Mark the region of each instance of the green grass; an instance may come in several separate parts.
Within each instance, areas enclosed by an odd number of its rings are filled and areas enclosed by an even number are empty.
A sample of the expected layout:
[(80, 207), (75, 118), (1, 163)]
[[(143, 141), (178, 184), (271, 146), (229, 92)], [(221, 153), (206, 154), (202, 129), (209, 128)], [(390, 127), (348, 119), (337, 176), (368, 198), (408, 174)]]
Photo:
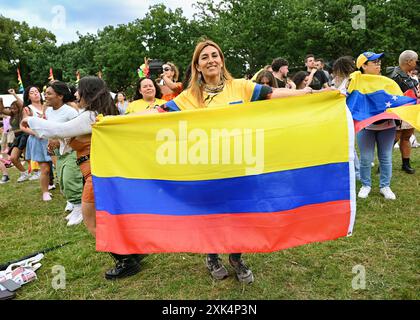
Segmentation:
[[(245, 259), (252, 269), (256, 280), (254, 284), (246, 286), (240, 284), (232, 277), (220, 282), (212, 281), (205, 267), (203, 254), (157, 254), (149, 256), (142, 262), (142, 272), (133, 277), (113, 282), (105, 280), (103, 274), (114, 263), (108, 254), (95, 252), (95, 243), (83, 224), (75, 227), (67, 227), (64, 218), (65, 201), (58, 190), (53, 191), (53, 202), (42, 203), (38, 182), (16, 183), (17, 170), (11, 169), (12, 182), (0, 186), (0, 262), (5, 262), (38, 250), (68, 241), (72, 243), (58, 250), (48, 253), (42, 261), (43, 266), (37, 271), (38, 279), (18, 290), (18, 299), (420, 299), (420, 196), (420, 148), (412, 150), (412, 162), (417, 171), (416, 175), (408, 175), (400, 170), (401, 162), (399, 150), (394, 150), (394, 163), (392, 187), (397, 196), (397, 201), (385, 201), (379, 193), (377, 167), (373, 169), (373, 189), (368, 199), (357, 202), (357, 214), (353, 236), (323, 243), (316, 243), (268, 254), (246, 254)], [(66, 290), (54, 290), (51, 284), (54, 275), (51, 268), (55, 265), (63, 265), (66, 271)], [(357, 265), (364, 265), (366, 272), (366, 290), (356, 290), (352, 289), (352, 280), (356, 275), (351, 270)]]

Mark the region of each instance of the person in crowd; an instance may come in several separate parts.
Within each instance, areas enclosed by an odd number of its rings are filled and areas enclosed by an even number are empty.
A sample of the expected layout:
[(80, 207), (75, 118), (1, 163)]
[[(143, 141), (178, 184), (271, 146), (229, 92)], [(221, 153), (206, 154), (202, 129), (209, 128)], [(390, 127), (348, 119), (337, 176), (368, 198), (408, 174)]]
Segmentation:
[(183, 90), (183, 86), (181, 82), (178, 82), (179, 75), (179, 71), (175, 64), (171, 63), (172, 62), (168, 62), (162, 66), (163, 73), (160, 77), (160, 81), (159, 86), (161, 90), (162, 94), (162, 100), (169, 101), (176, 97)]
[[(406, 50), (399, 55), (399, 66), (395, 68), (390, 77), (398, 84), (404, 93), (409, 90), (413, 90), (416, 96), (420, 98), (420, 93), (418, 89), (419, 84), (416, 80), (409, 76), (409, 73), (416, 69), (416, 65), (418, 61), (418, 54), (414, 51), (410, 50)], [(411, 125), (404, 121), (403, 120), (397, 129), (395, 142), (399, 141), (399, 145), (402, 158), (402, 170), (409, 174), (415, 174), (415, 169), (411, 167), (410, 159), (411, 153), (410, 137), (414, 134), (414, 129)]]
[[(52, 160), (47, 150), (48, 140), (40, 138), (30, 134), (27, 141), (25, 158), (39, 163), (41, 174), (40, 179), (40, 184), (42, 195), (42, 201), (48, 201), (52, 200), (49, 190), (51, 167), (51, 162)], [(32, 115), (41, 118), (45, 117), (44, 110), (43, 99), (39, 89), (34, 86), (28, 86), (24, 92), (24, 103), (25, 107), (23, 111), (24, 116), (27, 115)]]
[(21, 156), (24, 152), (27, 144), (28, 135), (19, 128), (19, 124), (23, 116), (23, 101), (18, 97), (13, 89), (9, 89), (9, 93), (13, 95), (16, 100), (11, 104), (10, 108), (6, 109), (3, 104), (2, 100), (0, 100), (0, 113), (11, 116), (10, 120), (10, 124), (15, 136), (15, 138), (9, 149), (10, 160), (18, 171), (20, 172), (20, 176), (17, 180), (18, 183), (28, 180), (30, 176), (27, 170), (25, 169), (20, 160)]
[(139, 112), (164, 104), (166, 100), (161, 99), (162, 95), (159, 86), (152, 80), (148, 78), (139, 79), (135, 95), (132, 102), (129, 105), (126, 111), (126, 114), (130, 114)]
[[(118, 113), (110, 93), (104, 81), (97, 77), (90, 76), (82, 78), (79, 82), (79, 86), (76, 95), (79, 101), (79, 106), (81, 110), (78, 117), (64, 123), (53, 122), (37, 117), (27, 117), (21, 121), (21, 128), (29, 128), (39, 136), (51, 139), (61, 139), (70, 138), (69, 146), (77, 152), (77, 163), (83, 175), (85, 183), (83, 188), (82, 199), (82, 208), (83, 220), (87, 228), (94, 237), (96, 236), (96, 213), (90, 164), (90, 152), (92, 128), (92, 124), (96, 122), (96, 117), (100, 114), (105, 116), (110, 115), (117, 115)], [(110, 253), (116, 261), (116, 266), (105, 273), (105, 278), (111, 280), (133, 275), (140, 271), (140, 261), (144, 255), (121, 255), (114, 253)]]
[(333, 67), (333, 73), (334, 77), (332, 82), (332, 86), (346, 94), (349, 83), (350, 74), (357, 70), (355, 63), (353, 58), (349, 56), (344, 56), (339, 58), (334, 62)]
[(276, 80), (278, 89), (279, 88), (283, 88), (296, 89), (294, 82), (287, 78), (289, 71), (289, 65), (288, 61), (282, 58), (277, 58), (275, 59), (274, 59), (271, 65), (273, 72), (273, 74)]
[(292, 81), (293, 81), (295, 85), (297, 90), (301, 90), (308, 86), (309, 84), (309, 77), (306, 71), (299, 71), (292, 77)]
[[(224, 105), (241, 102), (248, 102), (273, 98), (277, 98), (304, 95), (312, 92), (312, 88), (306, 88), (303, 90), (298, 90), (283, 88), (272, 88), (268, 86), (257, 84), (252, 81), (243, 79), (234, 79), (229, 72), (225, 64), (225, 59), (222, 51), (216, 43), (210, 40), (203, 40), (197, 44), (191, 61), (192, 71), (190, 85), (188, 89), (184, 91), (174, 99), (168, 102), (163, 106), (157, 107), (155, 112), (176, 111), (199, 108), (204, 108)], [(239, 281), (245, 283), (250, 283), (254, 281), (253, 273), (243, 260), (240, 253), (234, 253), (229, 255), (229, 262), (236, 272), (236, 276)], [(212, 277), (217, 280), (222, 280), (228, 276), (228, 271), (217, 254), (213, 253), (208, 255), (206, 259), (206, 265)]]
[(273, 72), (272, 65), (266, 65), (263, 69), (266, 71)]
[[(1, 157), (4, 158), (8, 153), (9, 148), (9, 144), (13, 143), (15, 136), (14, 138), (14, 133), (11, 127), (10, 122), (10, 116), (4, 116), (3, 119), (3, 130), (1, 136), (1, 148), (0, 153), (1, 151)], [(1, 112), (0, 115), (1, 117)]]
[(316, 90), (320, 90), (320, 89), (329, 87), (328, 82), (329, 81), (324, 72), (321, 71), (316, 68), (315, 59), (314, 55), (310, 54), (308, 54), (305, 60), (305, 64), (309, 78), (308, 82), (310, 87)]
[(0, 161), (0, 170), (2, 174), (2, 178), (0, 180), (0, 184), (4, 184), (10, 181), (10, 180), (7, 167), (6, 166), (3, 162), (1, 158)]
[[(339, 58), (334, 62), (333, 67), (333, 71), (334, 77), (332, 81), (332, 88), (339, 90), (342, 94), (347, 95), (347, 89), (349, 84), (350, 74), (356, 71), (356, 66), (353, 57), (349, 56), (344, 56)], [(360, 165), (359, 158), (355, 148), (354, 155), (355, 174), (357, 180), (360, 180)]]
[[(267, 65), (265, 66), (259, 70), (252, 76), (250, 80), (253, 80), (251, 81), (256, 82), (257, 77), (261, 72), (266, 71), (272, 73), (273, 73), (273, 70), (271, 65)], [(277, 83), (276, 84), (277, 86)]]
[(264, 71), (264, 70), (257, 75), (256, 80), (255, 82), (258, 84), (267, 85), (273, 88), (277, 88), (277, 83), (276, 79), (272, 73), (268, 71)]
[(320, 71), (322, 71), (326, 76), (328, 80), (328, 85), (331, 86), (331, 81), (332, 79), (330, 73), (326, 70), (324, 69), (326, 68), (325, 64), (324, 59), (320, 58), (317, 58), (315, 61), (316, 68)]
[[(10, 130), (10, 117), (8, 116), (3, 118), (3, 128), (0, 128), (1, 132), (2, 139), (1, 140), (1, 150), (3, 156), (3, 152), (7, 147), (7, 137)], [(6, 160), (1, 157), (0, 158), (0, 170), (2, 173), (2, 177), (0, 180), (0, 184), (4, 184), (10, 181), (10, 180), (7, 168), (4, 162)]]
[[(71, 93), (74, 97), (77, 91), (77, 87), (72, 84), (67, 84), (69, 89)], [(66, 103), (68, 105), (73, 108), (77, 111), (79, 111), (77, 102), (75, 101), (70, 101)]]
[[(392, 154), (396, 129), (395, 121), (386, 119), (375, 122), (362, 130), (357, 135), (357, 140), (360, 152), (360, 175), (362, 186), (358, 194), (359, 198), (367, 198), (371, 190), (371, 164), (374, 160), (375, 144), (377, 147), (380, 172), (380, 192), (386, 199), (393, 200), (397, 199), (390, 186), (392, 175)], [(378, 54), (371, 52), (365, 52), (357, 58), (356, 66), (363, 74), (381, 75), (381, 60), (383, 53)]]
[(415, 69), (410, 72), (412, 73), (409, 73), (410, 77), (418, 83), (419, 83), (419, 75), (418, 77), (419, 73), (419, 64), (417, 64)]
[[(59, 179), (60, 188), (66, 199), (71, 204), (72, 210), (70, 214), (66, 217), (69, 226), (80, 224), (83, 220), (81, 202), (83, 186), (83, 177), (76, 163), (76, 154), (68, 144), (69, 139), (60, 139), (58, 140), (50, 139), (48, 145), (48, 150), (52, 153), (56, 154), (57, 158), (57, 175)], [(76, 99), (70, 88), (64, 82), (58, 81), (53, 81), (47, 87), (45, 94), (46, 105), (49, 107), (45, 110), (46, 120), (62, 123), (72, 120), (78, 116), (78, 111), (66, 104), (75, 101)]]
[[(29, 173), (30, 171), (31, 175), (29, 179), (31, 181), (39, 180), (41, 175), (40, 168), (38, 162), (30, 160), (29, 165), (30, 163), (30, 168)], [(51, 166), (50, 168), (50, 173), (51, 171)]]
[(124, 92), (118, 92), (117, 97), (117, 99), (116, 106), (120, 114), (120, 115), (124, 115), (126, 112), (127, 108), (129, 104), (127, 100), (126, 95), (125, 96)]

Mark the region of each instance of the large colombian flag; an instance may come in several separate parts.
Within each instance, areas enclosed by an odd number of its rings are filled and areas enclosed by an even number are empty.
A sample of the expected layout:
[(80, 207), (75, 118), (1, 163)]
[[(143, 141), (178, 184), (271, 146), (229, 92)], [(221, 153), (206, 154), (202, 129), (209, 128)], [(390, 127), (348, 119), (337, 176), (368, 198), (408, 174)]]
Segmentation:
[(334, 239), (352, 234), (355, 217), (355, 184), (353, 158), (354, 152), (354, 129), (351, 115), (346, 107), (344, 96), (336, 91), (298, 97), (255, 102), (232, 106), (169, 113), (101, 118), (93, 127), (91, 158), (97, 213), (97, 250), (124, 254), (137, 253), (184, 252), (203, 253), (269, 252), (314, 242)]

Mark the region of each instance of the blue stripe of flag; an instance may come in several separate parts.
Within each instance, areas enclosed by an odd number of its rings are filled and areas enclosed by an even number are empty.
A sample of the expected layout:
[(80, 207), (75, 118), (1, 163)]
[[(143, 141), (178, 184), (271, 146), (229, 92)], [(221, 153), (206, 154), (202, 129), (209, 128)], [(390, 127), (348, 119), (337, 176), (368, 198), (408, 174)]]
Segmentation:
[(349, 163), (336, 163), (324, 165), (257, 175), (223, 179), (196, 181), (179, 181), (132, 179), (113, 177), (106, 178), (93, 176), (93, 181), (95, 188), (96, 209), (106, 211), (112, 214), (153, 214), (182, 216), (230, 213), (265, 213), (289, 210), (303, 206), (313, 204), (350, 199)]

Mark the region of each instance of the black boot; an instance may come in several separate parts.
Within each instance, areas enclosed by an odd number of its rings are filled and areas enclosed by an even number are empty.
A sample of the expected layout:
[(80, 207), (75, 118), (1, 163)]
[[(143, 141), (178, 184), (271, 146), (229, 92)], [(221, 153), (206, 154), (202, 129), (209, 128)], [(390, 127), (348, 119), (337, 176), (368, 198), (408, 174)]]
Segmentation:
[(412, 167), (411, 169), (410, 163), (410, 159), (408, 158), (403, 158), (402, 161), (403, 162), (402, 166), (402, 170), (409, 174), (414, 174), (415, 172), (415, 171)]
[(140, 262), (143, 256), (135, 254), (129, 255), (121, 255), (110, 253), (113, 258), (115, 259), (116, 263), (115, 267), (109, 270), (105, 274), (105, 279), (112, 280), (122, 278), (130, 276), (137, 274), (140, 270)]

